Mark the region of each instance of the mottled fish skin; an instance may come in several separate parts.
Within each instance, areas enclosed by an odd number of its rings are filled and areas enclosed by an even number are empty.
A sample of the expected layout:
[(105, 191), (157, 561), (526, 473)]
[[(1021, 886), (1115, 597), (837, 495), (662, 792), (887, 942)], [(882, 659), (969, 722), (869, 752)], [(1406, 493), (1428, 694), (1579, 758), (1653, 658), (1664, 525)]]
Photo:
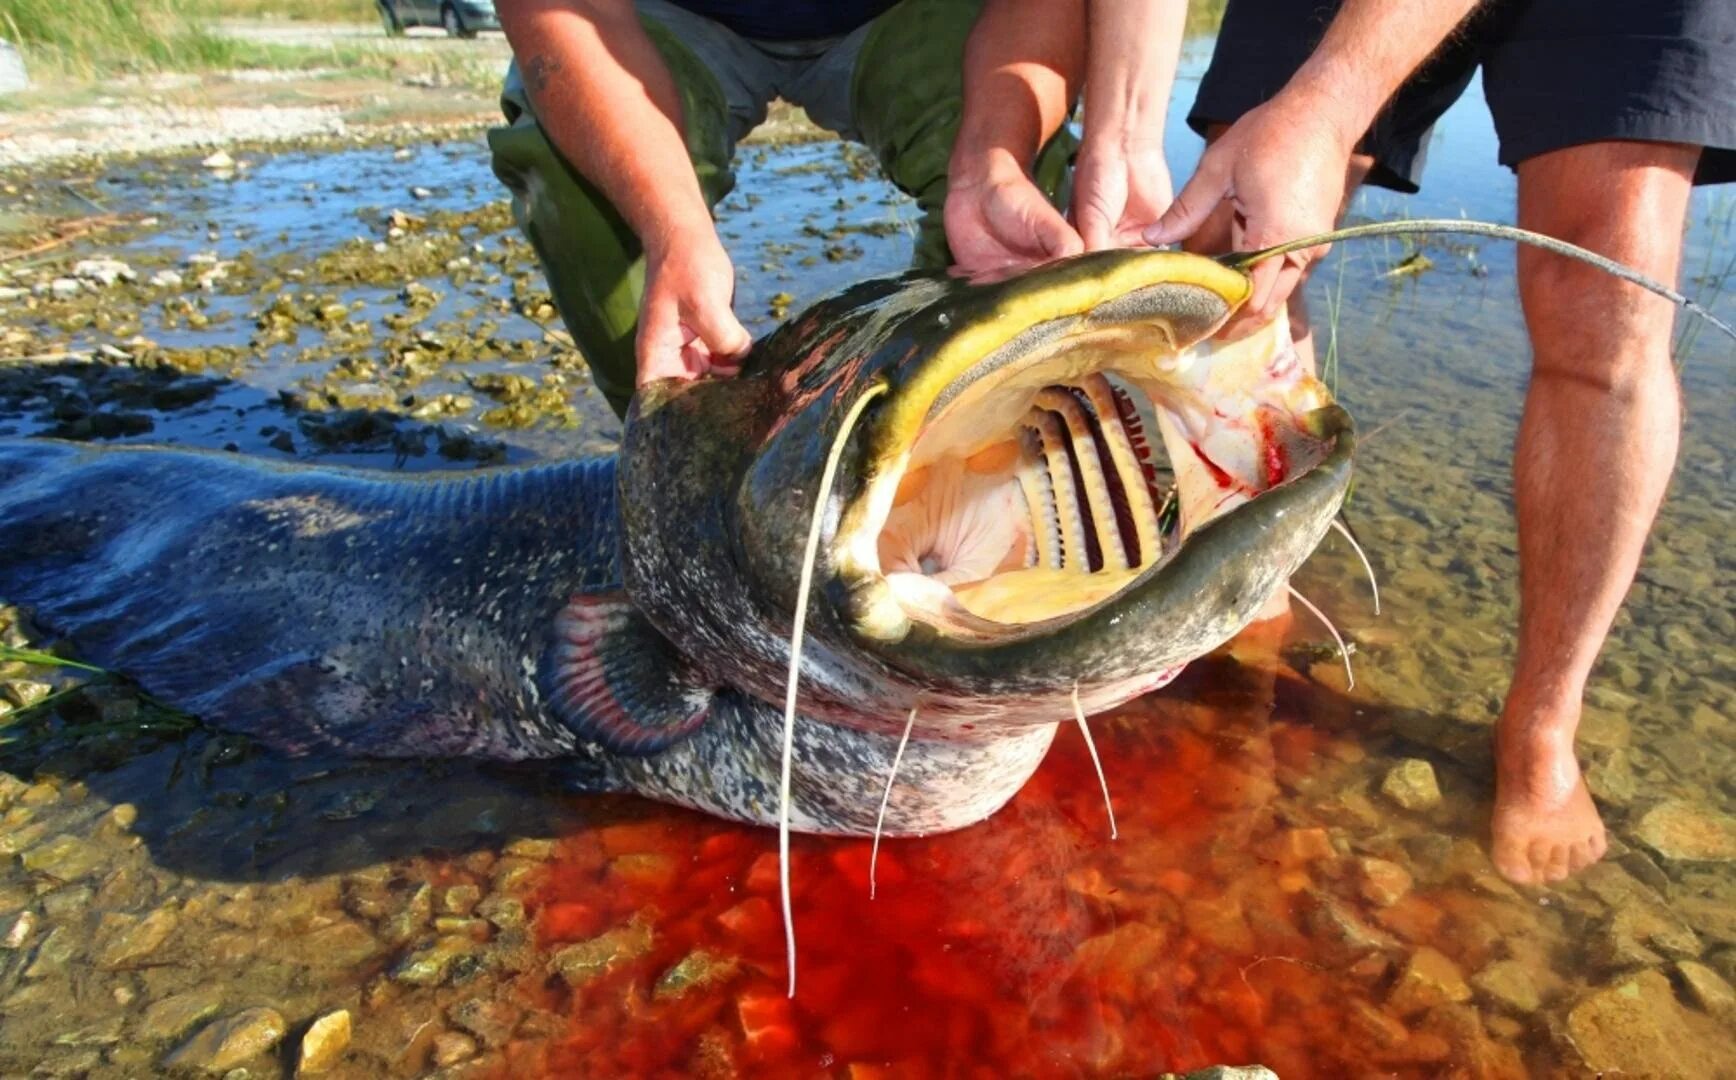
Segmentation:
[(86, 660), (135, 677), (146, 690), (223, 728), (246, 733), (285, 753), (330, 750), (373, 756), (458, 756), (515, 760), (570, 754), (577, 740), (539, 707), (533, 673), (558, 610), (572, 593), (619, 586), (612, 458), (417, 479), (337, 469), (277, 465), (228, 454), (10, 441), (0, 444), (0, 596), (35, 608), (41, 623), (72, 638)]
[[(426, 758), (565, 759), (564, 771), (590, 790), (627, 790), (727, 818), (774, 824), (782, 722), (778, 709), (736, 691), (722, 691), (697, 733), (660, 754), (623, 756), (583, 740), (541, 705), (537, 674), (558, 615), (571, 595), (620, 589), (614, 458), (420, 477), (268, 463), (222, 453), (0, 440), (0, 597), (32, 607), (43, 626), (69, 637), (87, 661), (134, 676), (145, 690), (219, 728), (248, 734), (278, 752)], [(983, 820), (1016, 792), (1039, 764), (1055, 732), (1049, 727), (968, 742), (914, 743), (905, 756), (887, 817), (888, 835), (927, 834)], [(898, 739), (805, 718), (797, 721), (793, 821), (804, 832), (854, 835), (870, 832)]]

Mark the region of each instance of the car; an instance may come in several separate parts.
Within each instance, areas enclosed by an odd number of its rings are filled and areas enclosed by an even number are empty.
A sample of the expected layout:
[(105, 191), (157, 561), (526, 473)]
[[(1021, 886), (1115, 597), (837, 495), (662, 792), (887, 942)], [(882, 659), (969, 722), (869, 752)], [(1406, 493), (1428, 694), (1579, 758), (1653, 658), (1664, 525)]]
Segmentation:
[(500, 30), (494, 0), (375, 0), (387, 35), (396, 36), (411, 26), (441, 26), (450, 36), (468, 38), (482, 30)]

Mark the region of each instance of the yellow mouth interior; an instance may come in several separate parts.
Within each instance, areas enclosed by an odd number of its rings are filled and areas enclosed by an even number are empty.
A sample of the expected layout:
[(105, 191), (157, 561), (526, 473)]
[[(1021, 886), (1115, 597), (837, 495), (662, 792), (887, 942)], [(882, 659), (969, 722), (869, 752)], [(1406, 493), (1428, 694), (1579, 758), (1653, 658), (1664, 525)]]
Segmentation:
[(1117, 328), (1070, 340), (1030, 362), (976, 380), (932, 414), (911, 447), (877, 537), (878, 569), (906, 612), (932, 620), (959, 613), (1005, 625), (1034, 622), (1089, 608), (1118, 592), (1174, 549), (1177, 519), (1150, 395), (1146, 390), (1174, 354), (1165, 335)]

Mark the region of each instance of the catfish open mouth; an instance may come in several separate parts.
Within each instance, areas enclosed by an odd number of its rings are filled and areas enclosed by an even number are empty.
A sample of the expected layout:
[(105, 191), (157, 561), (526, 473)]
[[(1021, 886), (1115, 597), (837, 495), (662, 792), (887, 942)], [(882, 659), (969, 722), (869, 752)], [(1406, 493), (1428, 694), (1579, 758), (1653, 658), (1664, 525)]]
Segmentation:
[[(1200, 343), (1235, 305), (1195, 285), (1158, 285), (1028, 329), (970, 361), (952, 379), (914, 378), (895, 390), (887, 411), (903, 418), (901, 436), (881, 441), (881, 465), (839, 522), (840, 566), (854, 599), (855, 630), (866, 639), (896, 643), (918, 625), (935, 632), (924, 639), (989, 646), (1053, 633), (1153, 582), (1204, 525), (1230, 515), (1322, 462), (1336, 441), (1329, 393), (1300, 366), (1282, 318), (1251, 337), (1226, 345)], [(1214, 312), (1196, 296), (1177, 297), (1181, 288), (1219, 301)]]

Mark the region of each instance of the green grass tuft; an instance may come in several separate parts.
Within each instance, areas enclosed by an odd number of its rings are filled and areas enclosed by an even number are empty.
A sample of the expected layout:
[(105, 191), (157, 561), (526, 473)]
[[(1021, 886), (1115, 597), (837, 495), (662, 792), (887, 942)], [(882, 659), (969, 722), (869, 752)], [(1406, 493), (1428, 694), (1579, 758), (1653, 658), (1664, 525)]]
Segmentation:
[(20, 45), (33, 67), (45, 67), (61, 74), (93, 79), (146, 71), (195, 70), (240, 66), (235, 62), (243, 44), (209, 29), (189, 0), (0, 0), (0, 34)]

